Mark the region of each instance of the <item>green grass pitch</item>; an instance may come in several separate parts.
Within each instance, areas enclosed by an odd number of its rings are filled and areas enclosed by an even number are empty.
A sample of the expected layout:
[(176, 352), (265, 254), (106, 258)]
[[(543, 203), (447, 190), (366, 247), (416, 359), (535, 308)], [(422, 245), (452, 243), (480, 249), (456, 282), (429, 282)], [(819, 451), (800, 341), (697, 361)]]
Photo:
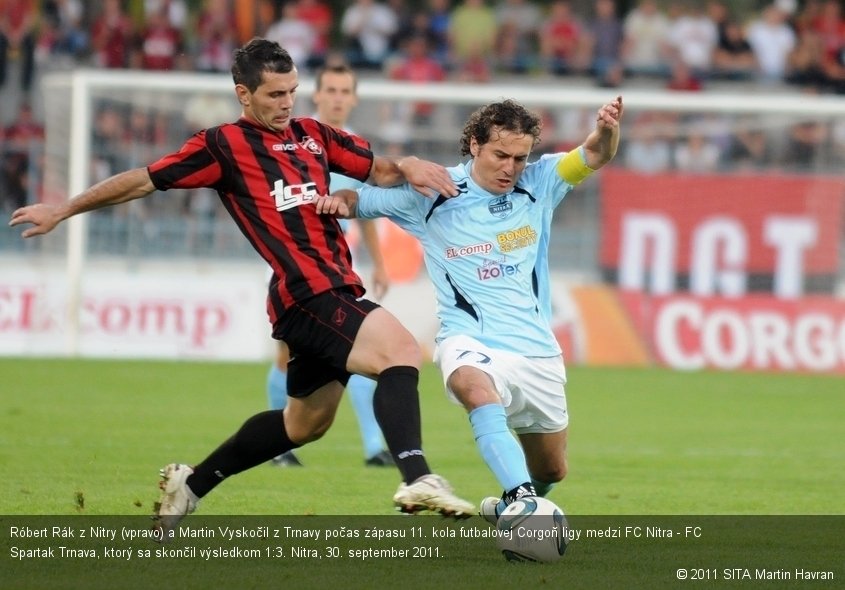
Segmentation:
[[(569, 477), (548, 496), (570, 515), (839, 515), (845, 515), (842, 420), (845, 415), (845, 381), (837, 376), (698, 372), (570, 367), (567, 397), (570, 410)], [(158, 468), (169, 462), (198, 462), (251, 415), (266, 408), (266, 364), (70, 360), (2, 358), (0, 362), (0, 511), (6, 524), (10, 517), (33, 515), (147, 515), (157, 495)], [(390, 498), (400, 480), (394, 469), (364, 468), (361, 445), (351, 405), (344, 399), (332, 430), (322, 439), (298, 451), (305, 469), (258, 467), (223, 483), (200, 505), (200, 515), (385, 515), (394, 518)], [(501, 491), (478, 455), (464, 411), (446, 400), (435, 367), (425, 366), (421, 380), (424, 444), (431, 467), (449, 479), (460, 495), (474, 502)], [(489, 557), (467, 559), (467, 588), (476, 568), (492, 568), (508, 587), (520, 584), (578, 587), (619, 587), (601, 566), (603, 552), (586, 561), (574, 547), (556, 566), (515, 566), (505, 563), (492, 548)], [(393, 580), (405, 570), (395, 564), (371, 570), (374, 580), (323, 567), (321, 580), (329, 587), (335, 574), (345, 587), (380, 587), (378, 575)], [(436, 560), (426, 563), (423, 587), (434, 587), (454, 574)], [(28, 570), (8, 587), (38, 587), (47, 579)], [(678, 581), (671, 577), (649, 580), (649, 587), (671, 587)], [(441, 519), (422, 515), (413, 519), (427, 526)], [(495, 579), (477, 583), (477, 587), (498, 587)], [(641, 569), (649, 576), (654, 572), (647, 559)], [(88, 579), (77, 587), (98, 587)]]

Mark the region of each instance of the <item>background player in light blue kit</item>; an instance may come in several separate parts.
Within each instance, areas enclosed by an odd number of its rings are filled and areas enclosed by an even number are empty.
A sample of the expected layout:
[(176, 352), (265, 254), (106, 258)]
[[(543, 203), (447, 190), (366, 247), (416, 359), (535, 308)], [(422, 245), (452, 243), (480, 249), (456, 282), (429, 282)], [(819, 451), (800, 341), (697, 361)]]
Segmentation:
[[(356, 74), (345, 64), (328, 65), (316, 74), (316, 87), (312, 97), (316, 108), (315, 119), (348, 132), (347, 121), (352, 109), (357, 105)], [(351, 375), (346, 388), (353, 405), (362, 439), (365, 465), (382, 467), (395, 465), (392, 457), (386, 449), (382, 434), (374, 413), (373, 400), (376, 384), (374, 380), (358, 375)], [(378, 235), (374, 221), (361, 219), (359, 225), (362, 240), (373, 264), (372, 281), (372, 298), (380, 301), (390, 285), (378, 241)], [(287, 366), (289, 359), (289, 349), (283, 341), (277, 341), (275, 357), (267, 376), (267, 392), (270, 409), (276, 410), (283, 409), (287, 404)], [(363, 182), (331, 172), (330, 190), (353, 189), (363, 186)], [(292, 450), (273, 458), (272, 463), (278, 466), (302, 466), (301, 462)], [(344, 231), (348, 222), (341, 222)]]
[(485, 105), (470, 116), (461, 136), (461, 154), (470, 158), (466, 163), (447, 169), (459, 189), (458, 197), (427, 199), (407, 185), (385, 189), (366, 186), (355, 191), (341, 191), (317, 202), (318, 211), (342, 216), (389, 217), (422, 242), (428, 272), (435, 287), (440, 328), (436, 339), (435, 360), (442, 373), (448, 395), (466, 408), (480, 454), (504, 490), (501, 498), (484, 498), (479, 513), (493, 524), (506, 505), (523, 496), (544, 495), (566, 475), (568, 415), (564, 388), (566, 376), (561, 350), (551, 330), (551, 303), (549, 289), (548, 250), (553, 210), (573, 187), (611, 160), (617, 152), (623, 107), (621, 96), (597, 109), (596, 127), (579, 147), (569, 152), (546, 155), (529, 165), (528, 159), (541, 134), (540, 118), (512, 99)]

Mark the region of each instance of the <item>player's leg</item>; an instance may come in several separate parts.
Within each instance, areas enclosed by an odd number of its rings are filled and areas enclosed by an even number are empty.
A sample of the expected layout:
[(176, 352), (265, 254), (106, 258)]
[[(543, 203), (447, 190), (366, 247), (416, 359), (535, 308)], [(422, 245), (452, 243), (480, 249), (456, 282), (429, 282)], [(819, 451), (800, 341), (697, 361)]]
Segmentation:
[[(287, 367), (289, 360), (289, 348), (283, 341), (276, 341), (276, 355), (268, 373), (267, 384), (267, 393), (270, 410), (282, 410), (286, 407), (288, 402), (287, 381)], [(302, 466), (301, 460), (292, 451), (288, 451), (273, 458), (272, 464), (280, 467), (289, 466)]]
[(404, 480), (394, 497), (394, 502), (402, 511), (429, 509), (460, 517), (468, 517), (473, 511), (473, 505), (454, 495), (450, 486), (443, 478), (431, 473), (422, 449), (421, 422), (418, 386), (422, 355), (416, 340), (393, 315), (378, 306), (369, 312), (357, 332), (347, 362), (347, 368), (350, 372), (377, 377), (377, 384), (374, 394), (374, 412), (389, 450)]
[(453, 337), (442, 342), (436, 350), (435, 359), (443, 374), (447, 393), (467, 410), (479, 453), (504, 490), (501, 498), (489, 497), (482, 500), (480, 514), (492, 524), (508, 504), (521, 497), (535, 495), (523, 450), (509, 428), (505, 404), (510, 405), (512, 399), (505, 383), (500, 377), (497, 383), (496, 372), (505, 369), (505, 356), (489, 349), (473, 339), (465, 337)]
[(285, 408), (288, 400), (287, 389), (287, 366), (289, 359), (289, 350), (286, 344), (281, 341), (276, 341), (276, 351), (275, 356), (268, 373), (267, 382), (267, 390), (269, 409), (279, 410)]
[(385, 450), (381, 431), (375, 416), (373, 404), (375, 389), (377, 384), (374, 380), (358, 375), (352, 375), (347, 384), (347, 389), (358, 423), (364, 449), (365, 465), (370, 466), (392, 466), (394, 462), (389, 452)]
[(154, 519), (157, 527), (166, 532), (171, 529), (187, 514), (193, 512), (198, 502), (225, 479), (267, 461), (276, 456), (320, 437), (329, 427), (333, 419), (343, 391), (344, 383), (333, 381), (324, 384), (305, 399), (290, 399), (286, 410), (270, 410), (254, 415), (205, 459), (193, 468), (182, 464), (170, 464), (162, 470), (161, 497), (155, 510)]
[(525, 452), (529, 470), (538, 496), (546, 496), (555, 484), (565, 478), (568, 469), (567, 460), (567, 428), (559, 432), (549, 433), (519, 433), (519, 438)]

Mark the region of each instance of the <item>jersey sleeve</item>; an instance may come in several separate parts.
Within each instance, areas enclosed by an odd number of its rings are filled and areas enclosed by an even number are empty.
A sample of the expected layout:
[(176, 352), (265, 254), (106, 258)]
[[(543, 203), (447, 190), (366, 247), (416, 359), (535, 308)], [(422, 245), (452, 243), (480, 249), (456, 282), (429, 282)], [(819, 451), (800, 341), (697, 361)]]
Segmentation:
[(368, 218), (387, 217), (409, 233), (418, 238), (422, 236), (424, 229), (424, 212), (427, 203), (430, 207), (430, 200), (418, 193), (408, 184), (387, 188), (365, 185), (358, 190), (357, 216), (361, 218)]
[(363, 182), (367, 180), (370, 175), (374, 159), (374, 155), (370, 148), (369, 142), (363, 138), (315, 121), (322, 128), (330, 171)]
[(148, 171), (155, 187), (159, 190), (165, 190), (173, 188), (187, 189), (205, 187), (214, 187), (222, 179), (222, 169), (219, 163), (213, 156), (207, 145), (207, 137), (208, 130), (198, 132), (183, 145), (179, 151), (166, 155), (148, 166)]
[(542, 155), (539, 160), (530, 165), (526, 170), (528, 181), (536, 187), (537, 194), (551, 197), (546, 201), (551, 209), (557, 207), (568, 192), (573, 189), (573, 185), (562, 179), (557, 170), (558, 163), (567, 153), (556, 153)]

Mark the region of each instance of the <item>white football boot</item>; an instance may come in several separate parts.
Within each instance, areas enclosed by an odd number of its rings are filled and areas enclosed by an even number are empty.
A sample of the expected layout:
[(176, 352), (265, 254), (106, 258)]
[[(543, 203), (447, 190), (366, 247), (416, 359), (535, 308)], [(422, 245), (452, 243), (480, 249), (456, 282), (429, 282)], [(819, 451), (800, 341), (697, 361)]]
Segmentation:
[(497, 525), (498, 518), (497, 509), (500, 499), (495, 497), (485, 497), (481, 502), (479, 510), (479, 516), (480, 516), (494, 527)]
[(394, 503), (399, 511), (411, 514), (424, 510), (430, 510), (459, 519), (469, 518), (474, 512), (475, 508), (472, 504), (456, 496), (453, 492), (451, 485), (441, 476), (434, 474), (427, 474), (418, 478), (410, 484), (401, 483), (393, 498)]
[(159, 486), (161, 493), (159, 500), (155, 503), (153, 516), (154, 528), (159, 534), (158, 541), (163, 542), (170, 540), (169, 534), (185, 516), (194, 512), (199, 501), (186, 485), (186, 479), (194, 472), (190, 466), (182, 464), (169, 464), (160, 470), (161, 479)]

